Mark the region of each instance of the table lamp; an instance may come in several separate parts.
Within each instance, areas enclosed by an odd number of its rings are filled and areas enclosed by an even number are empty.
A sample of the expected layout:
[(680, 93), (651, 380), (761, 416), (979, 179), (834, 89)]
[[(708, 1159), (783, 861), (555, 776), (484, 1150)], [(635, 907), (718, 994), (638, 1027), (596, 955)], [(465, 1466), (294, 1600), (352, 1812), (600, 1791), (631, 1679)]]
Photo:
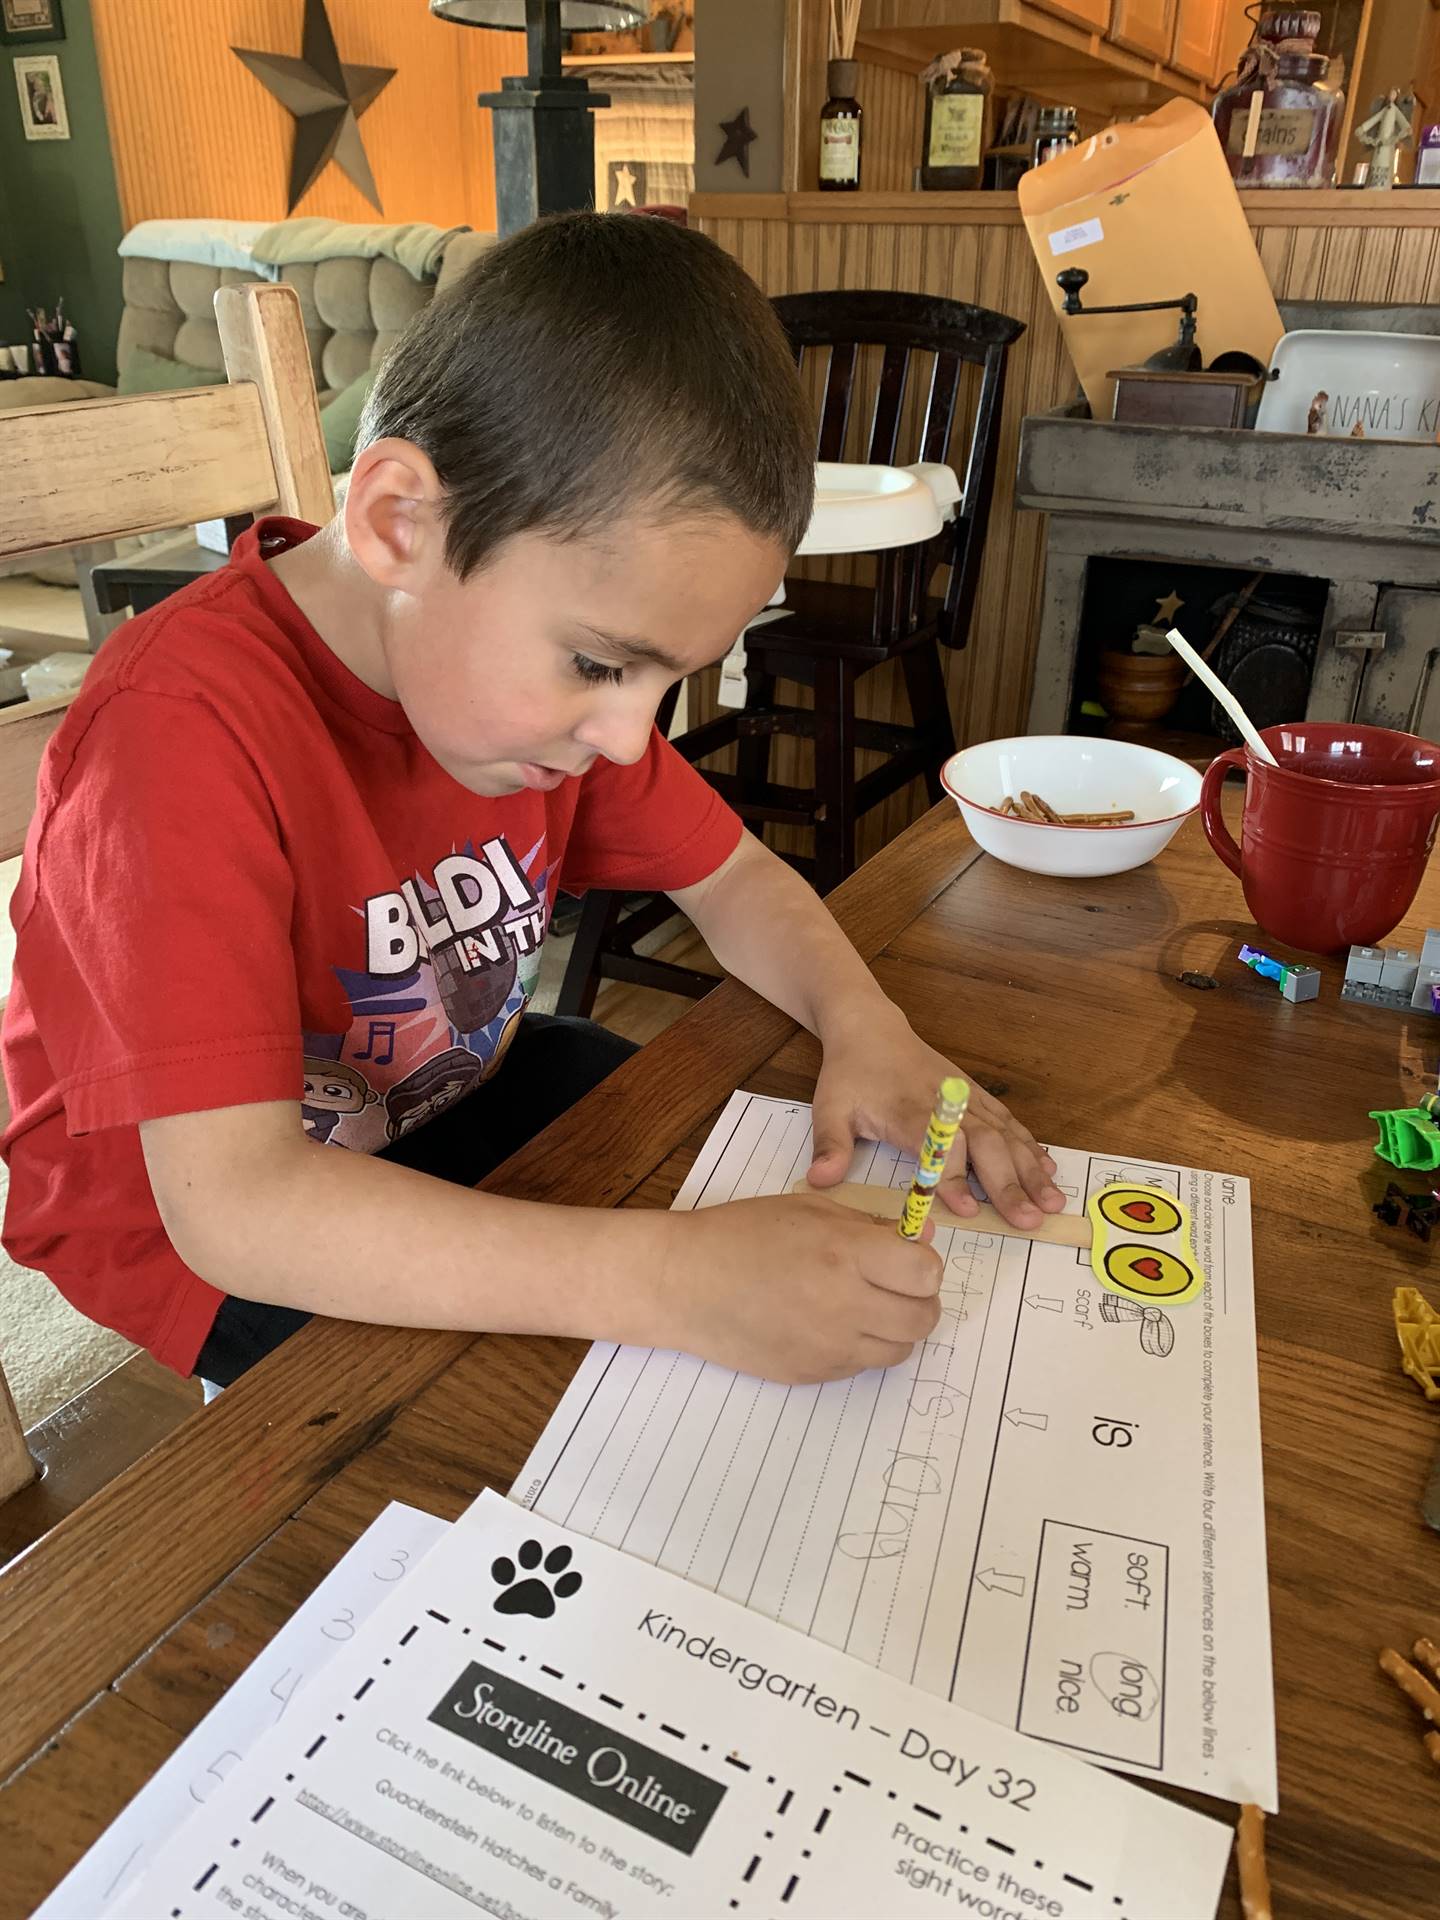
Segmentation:
[(432, 14), (461, 25), (526, 31), (529, 72), (502, 80), (502, 92), (478, 96), (477, 104), (492, 109), (498, 231), (505, 236), (544, 214), (591, 207), (595, 202), (593, 109), (609, 105), (609, 95), (592, 93), (584, 76), (562, 73), (562, 31), (618, 31), (640, 26), (648, 10), (639, 0), (429, 0)]

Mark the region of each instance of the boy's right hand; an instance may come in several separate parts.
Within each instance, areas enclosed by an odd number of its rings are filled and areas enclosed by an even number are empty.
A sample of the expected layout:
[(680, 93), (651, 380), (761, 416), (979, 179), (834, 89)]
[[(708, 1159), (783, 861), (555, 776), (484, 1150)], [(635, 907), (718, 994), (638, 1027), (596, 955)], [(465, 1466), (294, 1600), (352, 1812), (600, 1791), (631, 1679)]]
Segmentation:
[(900, 1239), (894, 1221), (878, 1221), (815, 1194), (755, 1198), (672, 1215), (658, 1311), (666, 1343), (718, 1364), (788, 1384), (808, 1384), (847, 1377), (863, 1369), (899, 1365), (937, 1324), (943, 1262), (929, 1245)]

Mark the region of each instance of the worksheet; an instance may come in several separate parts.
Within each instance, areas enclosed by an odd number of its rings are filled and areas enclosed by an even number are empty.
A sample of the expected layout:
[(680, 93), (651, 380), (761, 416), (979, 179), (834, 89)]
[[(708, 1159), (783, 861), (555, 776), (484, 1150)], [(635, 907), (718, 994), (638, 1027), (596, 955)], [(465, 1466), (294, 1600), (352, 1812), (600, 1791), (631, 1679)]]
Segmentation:
[(158, 1854), (122, 1910), (132, 1920), (453, 1920), (672, 1914), (678, 1920), (790, 1914), (825, 1920), (936, 1920), (944, 1911), (1008, 1920), (1213, 1920), (1231, 1844), (1230, 1829), (873, 1670), (693, 1585), (486, 1494), (428, 1555)]
[[(939, 1229), (934, 1244), (945, 1261), (940, 1324), (907, 1364), (819, 1387), (787, 1388), (674, 1353), (596, 1344), (587, 1355), (510, 1496), (558, 1523), (667, 1569), (918, 1687), (1109, 1767), (1277, 1808), (1248, 1182), (1237, 1177), (1052, 1147), (1069, 1212), (1117, 1180), (1160, 1188), (1188, 1205), (1206, 1286), (1196, 1299), (1165, 1310), (1102, 1289), (1085, 1252), (973, 1231)], [(678, 1209), (791, 1190), (811, 1162), (809, 1106), (735, 1094), (675, 1202)], [(915, 1163), (871, 1142), (858, 1148), (849, 1178), (880, 1186), (908, 1186)]]
[(212, 1795), (261, 1737), (286, 1716), (301, 1689), (321, 1671), (447, 1530), (447, 1523), (419, 1509), (392, 1501), (238, 1679), (36, 1911), (33, 1920), (93, 1920), (121, 1912), (125, 1896), (139, 1883), (157, 1849)]

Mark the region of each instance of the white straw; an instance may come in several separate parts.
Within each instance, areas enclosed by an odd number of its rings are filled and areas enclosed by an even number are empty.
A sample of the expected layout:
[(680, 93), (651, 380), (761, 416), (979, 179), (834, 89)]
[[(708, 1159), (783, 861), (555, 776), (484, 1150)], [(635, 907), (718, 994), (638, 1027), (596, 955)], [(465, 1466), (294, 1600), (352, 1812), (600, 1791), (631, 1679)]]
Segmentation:
[(1167, 640), (1230, 716), (1253, 752), (1262, 762), (1274, 766), (1279, 763), (1233, 694), (1218, 678), (1180, 633), (1173, 627), (1167, 631)]

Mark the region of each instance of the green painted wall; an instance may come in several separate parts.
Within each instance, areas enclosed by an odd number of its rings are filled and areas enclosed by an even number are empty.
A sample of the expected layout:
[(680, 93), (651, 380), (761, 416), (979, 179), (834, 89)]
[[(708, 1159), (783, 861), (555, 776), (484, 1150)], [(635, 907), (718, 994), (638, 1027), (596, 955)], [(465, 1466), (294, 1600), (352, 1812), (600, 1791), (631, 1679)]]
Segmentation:
[[(83, 371), (91, 379), (115, 381), (115, 346), (122, 305), (121, 263), (116, 255), (122, 224), (88, 0), (64, 0), (65, 40), (0, 45), (0, 255), (6, 278), (0, 286), (0, 340), (6, 343), (30, 338), (26, 307), (51, 307), (60, 294), (80, 337)], [(68, 141), (27, 141), (24, 136), (12, 64), (14, 56), (58, 55), (71, 136)]]

